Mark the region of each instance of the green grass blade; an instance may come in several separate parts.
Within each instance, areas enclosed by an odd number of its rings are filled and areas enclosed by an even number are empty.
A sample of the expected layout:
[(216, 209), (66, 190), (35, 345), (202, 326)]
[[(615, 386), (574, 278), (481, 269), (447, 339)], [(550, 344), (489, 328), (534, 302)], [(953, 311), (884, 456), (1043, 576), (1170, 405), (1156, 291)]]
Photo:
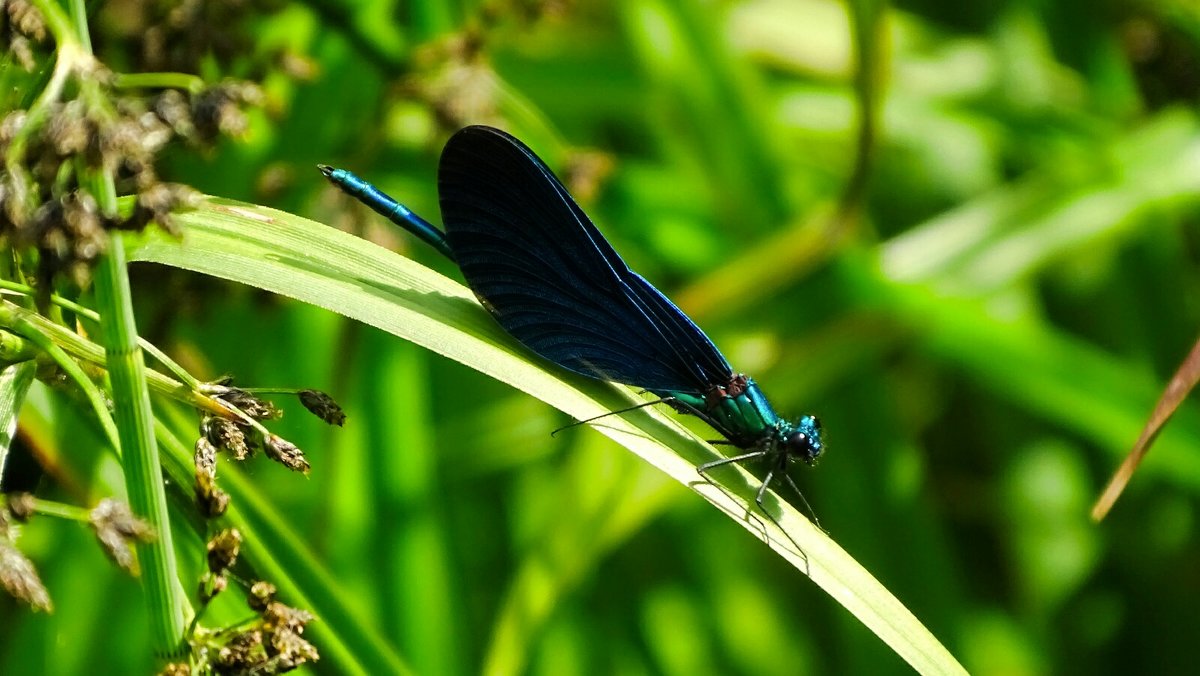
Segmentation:
[[(186, 233), (182, 242), (162, 236), (149, 236), (131, 255), (133, 259), (165, 264), (243, 283), (331, 310), (411, 341), (505, 382), (578, 419), (593, 417), (640, 401), (627, 389), (553, 369), (521, 347), (494, 323), (466, 288), (407, 259), (355, 237), (287, 213), (225, 200), (211, 199), (197, 210), (179, 217)], [(717, 456), (713, 448), (661, 413), (649, 408), (607, 418), (595, 428), (697, 493), (760, 538), (844, 606), (921, 673), (963, 673), (962, 667), (917, 619), (849, 555), (790, 506), (773, 495), (767, 500), (783, 530), (746, 511), (758, 482), (739, 467), (713, 473), (718, 486), (700, 481), (694, 466)]]
[(0, 477), (3, 477), (9, 452), (16, 430), (18, 416), (26, 395), (34, 379), (36, 368), (34, 361), (26, 361), (21, 363), (11, 364), (0, 370)]
[(135, 325), (123, 241), (119, 235), (111, 239), (109, 251), (97, 268), (95, 282), (97, 303), (101, 306), (103, 332), (113, 399), (113, 414), (120, 440), (129, 504), (134, 513), (147, 522), (157, 535), (152, 541), (138, 543), (137, 547), (155, 651), (159, 657), (176, 658), (182, 655), (184, 631), (191, 612), (176, 573), (177, 567), (157, 446), (155, 442), (153, 422), (146, 371)]

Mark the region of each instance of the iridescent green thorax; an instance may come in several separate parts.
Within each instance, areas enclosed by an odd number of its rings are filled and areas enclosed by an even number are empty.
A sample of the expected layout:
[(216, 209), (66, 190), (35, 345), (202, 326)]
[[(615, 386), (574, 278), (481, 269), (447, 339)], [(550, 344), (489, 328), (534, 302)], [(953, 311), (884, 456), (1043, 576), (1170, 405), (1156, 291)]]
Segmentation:
[(823, 450), (820, 434), (820, 425), (813, 416), (804, 416), (794, 423), (783, 419), (776, 413), (762, 391), (752, 379), (739, 375), (726, 387), (716, 388), (705, 396), (678, 392), (657, 392), (660, 396), (673, 401), (679, 410), (696, 415), (704, 420), (736, 446), (743, 449), (780, 450), (811, 463)]

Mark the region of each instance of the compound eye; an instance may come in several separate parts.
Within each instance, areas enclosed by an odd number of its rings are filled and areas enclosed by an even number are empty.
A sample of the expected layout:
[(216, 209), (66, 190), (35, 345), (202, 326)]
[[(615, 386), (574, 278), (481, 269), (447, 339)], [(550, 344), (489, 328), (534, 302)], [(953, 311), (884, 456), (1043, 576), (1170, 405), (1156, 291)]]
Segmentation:
[(814, 444), (812, 439), (804, 432), (796, 431), (789, 435), (787, 439), (788, 452), (797, 458), (801, 459), (807, 463), (811, 463), (821, 454), (821, 449), (819, 444)]

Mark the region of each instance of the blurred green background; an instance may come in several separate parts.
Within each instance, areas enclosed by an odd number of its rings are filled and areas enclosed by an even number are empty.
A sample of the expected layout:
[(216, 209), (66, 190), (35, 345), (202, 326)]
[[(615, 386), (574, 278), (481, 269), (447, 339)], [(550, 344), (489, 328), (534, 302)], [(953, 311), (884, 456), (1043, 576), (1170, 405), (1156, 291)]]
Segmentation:
[[(320, 161), (352, 168), (436, 222), (436, 156), (450, 130), (471, 122), (499, 125), (525, 141), (557, 170), (620, 253), (702, 325), (738, 369), (754, 375), (781, 412), (819, 414), (830, 449), (817, 468), (793, 473), (829, 533), (907, 605), (974, 674), (1182, 673), (1194, 665), (1200, 618), (1200, 538), (1194, 518), (1200, 488), (1200, 409), (1185, 404), (1108, 520), (1093, 526), (1086, 513), (1197, 335), (1200, 240), (1200, 10), (1188, 0), (1005, 2), (574, 1), (465, 3), (314, 0), (308, 2), (206, 3), (198, 25), (233, 57), (197, 61), (202, 75), (258, 78), (266, 96), (242, 140), (202, 153), (177, 148), (159, 172), (210, 194), (273, 206), (363, 234), (458, 278), (450, 264), (329, 188), (313, 167)], [(387, 637), (415, 673), (698, 674), (895, 673), (908, 667), (848, 613), (740, 528), (603, 437), (582, 427), (551, 437), (564, 416), (471, 370), (326, 312), (173, 269), (134, 267), (140, 331), (205, 379), (232, 372), (241, 384), (323, 388), (337, 396), (349, 415), (345, 429), (326, 430), (294, 407), (277, 429), (306, 450), (314, 468), (307, 481), (260, 459), (240, 468), (333, 573), (349, 613)], [(110, 569), (84, 529), (43, 519), (25, 529), (20, 546), (40, 567), (58, 610), (48, 617), (0, 600), (0, 673), (143, 673), (150, 670), (138, 584)], [(150, 21), (142, 2), (99, 5), (92, 21), (98, 56), (116, 71), (136, 69), (139, 56), (129, 45)], [(27, 422), (53, 449), (97, 442), (68, 404), (43, 392)], [(59, 475), (91, 500), (121, 483), (115, 463), (100, 455)], [(184, 542), (188, 566), (200, 566), (200, 542)]]

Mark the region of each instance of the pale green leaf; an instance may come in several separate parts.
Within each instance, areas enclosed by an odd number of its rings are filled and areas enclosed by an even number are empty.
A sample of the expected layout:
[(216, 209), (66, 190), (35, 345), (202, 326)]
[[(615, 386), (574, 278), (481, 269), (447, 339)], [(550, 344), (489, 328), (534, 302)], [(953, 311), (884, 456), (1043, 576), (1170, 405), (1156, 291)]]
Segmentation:
[[(519, 389), (576, 418), (586, 419), (642, 401), (629, 389), (570, 374), (537, 358), (502, 331), (465, 287), (407, 259), (358, 238), (287, 213), (226, 200), (210, 199), (195, 211), (178, 217), (185, 233), (182, 241), (155, 234), (131, 250), (130, 258), (174, 266), (246, 284), (329, 309), (428, 348)], [(740, 468), (714, 473), (719, 486), (700, 481), (695, 465), (718, 457), (712, 447), (660, 412), (649, 408), (606, 418), (594, 427), (676, 480), (688, 486), (770, 546), (844, 606), (920, 673), (963, 673), (962, 667), (917, 619), (850, 556), (787, 503), (773, 495), (767, 500), (781, 528), (747, 510), (758, 481)]]

